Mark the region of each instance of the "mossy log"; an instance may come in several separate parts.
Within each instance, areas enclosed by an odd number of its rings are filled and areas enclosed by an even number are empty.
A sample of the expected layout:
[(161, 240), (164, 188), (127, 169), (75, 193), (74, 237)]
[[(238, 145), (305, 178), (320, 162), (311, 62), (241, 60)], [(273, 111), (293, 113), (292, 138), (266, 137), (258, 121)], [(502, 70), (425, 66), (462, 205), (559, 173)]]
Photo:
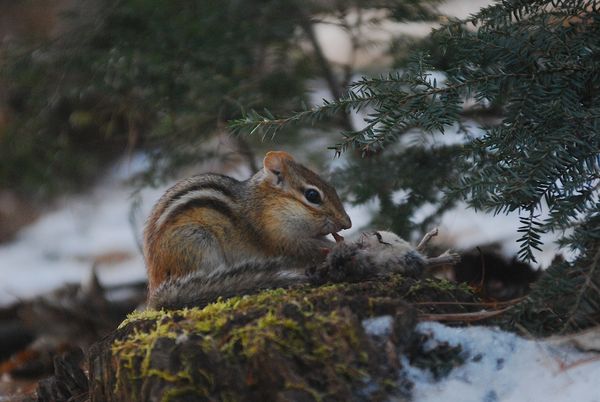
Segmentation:
[[(219, 301), (204, 308), (173, 311), (147, 311), (133, 314), (112, 334), (91, 348), (89, 355), (90, 390), (91, 401), (173, 401), (236, 400), (265, 401), (401, 400), (409, 398), (411, 383), (401, 376), (399, 355), (411, 342), (419, 310), (407, 302), (431, 300), (472, 301), (473, 297), (466, 289), (441, 281), (428, 280), (420, 281), (393, 275), (388, 279), (358, 283), (271, 290), (259, 294)], [(461, 304), (447, 304), (446, 312), (466, 312)], [(369, 317), (383, 317), (387, 325), (375, 325)], [(443, 312), (437, 304), (435, 312)]]

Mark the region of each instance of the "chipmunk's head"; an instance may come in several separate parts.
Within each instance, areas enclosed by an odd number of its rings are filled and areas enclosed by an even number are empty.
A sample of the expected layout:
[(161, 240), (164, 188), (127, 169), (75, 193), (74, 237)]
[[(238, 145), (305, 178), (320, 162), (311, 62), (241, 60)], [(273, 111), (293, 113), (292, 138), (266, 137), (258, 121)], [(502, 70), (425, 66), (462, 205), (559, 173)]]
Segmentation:
[(268, 216), (279, 224), (283, 225), (292, 236), (309, 237), (319, 237), (351, 227), (351, 221), (344, 208), (334, 188), (327, 183), (316, 173), (296, 162), (290, 154), (281, 151), (267, 152), (263, 162), (263, 169), (257, 175), (261, 188), (266, 190), (269, 195)]

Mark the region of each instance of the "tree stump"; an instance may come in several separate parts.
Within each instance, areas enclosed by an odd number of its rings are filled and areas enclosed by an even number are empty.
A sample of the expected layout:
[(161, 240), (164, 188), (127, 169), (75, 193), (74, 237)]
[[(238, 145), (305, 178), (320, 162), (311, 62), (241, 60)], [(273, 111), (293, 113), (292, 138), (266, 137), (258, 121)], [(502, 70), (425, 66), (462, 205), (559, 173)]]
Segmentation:
[[(173, 311), (147, 311), (132, 314), (115, 332), (92, 347), (89, 354), (90, 401), (208, 401), (227, 400), (266, 401), (403, 400), (410, 398), (411, 383), (402, 374), (399, 356), (412, 342), (418, 311), (404, 300), (427, 300), (472, 301), (473, 297), (466, 289), (452, 288), (434, 281), (420, 281), (395, 275), (387, 279), (358, 283), (270, 290), (256, 295), (234, 298), (214, 303), (202, 309), (188, 309)], [(452, 312), (462, 312), (465, 308), (457, 304), (449, 304)]]

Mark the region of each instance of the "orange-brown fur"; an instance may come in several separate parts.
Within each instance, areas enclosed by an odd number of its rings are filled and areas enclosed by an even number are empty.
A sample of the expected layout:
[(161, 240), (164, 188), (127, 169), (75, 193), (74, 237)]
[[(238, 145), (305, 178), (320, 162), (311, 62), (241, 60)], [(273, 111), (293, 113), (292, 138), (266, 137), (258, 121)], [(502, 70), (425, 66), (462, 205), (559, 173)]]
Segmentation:
[[(148, 272), (150, 293), (167, 280), (184, 276), (192, 272), (204, 271), (208, 274), (221, 266), (231, 265), (257, 258), (285, 257), (303, 263), (324, 258), (320, 248), (332, 246), (323, 236), (351, 226), (350, 221), (335, 191), (315, 173), (296, 163), (290, 155), (284, 152), (269, 152), (264, 161), (264, 168), (249, 180), (242, 182), (221, 176), (205, 175), (182, 181), (171, 188), (157, 203), (146, 225), (144, 250)], [(304, 198), (303, 189), (307, 186), (316, 187), (323, 194), (323, 203), (314, 206)], [(191, 207), (179, 213), (175, 207), (194, 202), (194, 190), (200, 200), (210, 199), (215, 205)]]

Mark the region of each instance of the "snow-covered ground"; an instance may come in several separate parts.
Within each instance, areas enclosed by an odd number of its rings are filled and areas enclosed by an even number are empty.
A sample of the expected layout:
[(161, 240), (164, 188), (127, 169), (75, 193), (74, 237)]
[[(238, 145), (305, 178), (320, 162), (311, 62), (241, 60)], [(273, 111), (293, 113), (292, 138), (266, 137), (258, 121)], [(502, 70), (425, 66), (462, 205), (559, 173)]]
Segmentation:
[[(27, 298), (54, 289), (67, 282), (80, 282), (89, 277), (92, 266), (96, 264), (100, 279), (104, 284), (121, 283), (143, 279), (145, 275), (143, 261), (138, 246), (142, 227), (133, 227), (130, 220), (132, 188), (124, 183), (145, 162), (136, 157), (114, 166), (105, 179), (86, 195), (66, 198), (61, 203), (61, 207), (40, 217), (36, 222), (22, 230), (14, 241), (0, 245), (0, 304), (5, 304), (21, 298)], [(142, 191), (142, 198), (147, 201), (158, 198), (164, 189)], [(143, 208), (147, 210), (149, 202), (145, 202)]]
[[(600, 354), (581, 352), (568, 344), (545, 341), (528, 340), (511, 333), (488, 327), (450, 327), (434, 322), (425, 322), (418, 325), (418, 331), (432, 336), (425, 346), (432, 348), (442, 342), (446, 342), (451, 346), (460, 345), (465, 363), (453, 369), (446, 378), (435, 381), (429, 371), (412, 366), (404, 356), (402, 363), (408, 373), (408, 378), (415, 383), (414, 400), (420, 402), (454, 401), (467, 402), (596, 402), (600, 401), (600, 393), (597, 382), (600, 377)], [(600, 329), (596, 329), (595, 336), (600, 338)]]
[[(410, 380), (414, 385), (411, 391), (414, 402), (445, 402), (449, 401), (472, 402), (600, 402), (600, 393), (597, 388), (597, 381), (600, 377), (600, 354), (598, 350), (600, 339), (600, 326), (576, 335), (542, 340), (530, 340), (494, 327), (475, 326), (471, 327), (451, 327), (435, 322), (423, 322), (418, 324), (416, 330), (427, 337), (423, 352), (429, 352), (440, 346), (444, 348), (460, 348), (458, 354), (463, 362), (452, 367), (448, 374), (436, 378), (430, 370), (413, 365), (406, 355), (401, 356), (400, 377)], [(393, 316), (381, 316), (363, 320), (362, 324), (367, 334), (384, 340), (393, 333)]]

